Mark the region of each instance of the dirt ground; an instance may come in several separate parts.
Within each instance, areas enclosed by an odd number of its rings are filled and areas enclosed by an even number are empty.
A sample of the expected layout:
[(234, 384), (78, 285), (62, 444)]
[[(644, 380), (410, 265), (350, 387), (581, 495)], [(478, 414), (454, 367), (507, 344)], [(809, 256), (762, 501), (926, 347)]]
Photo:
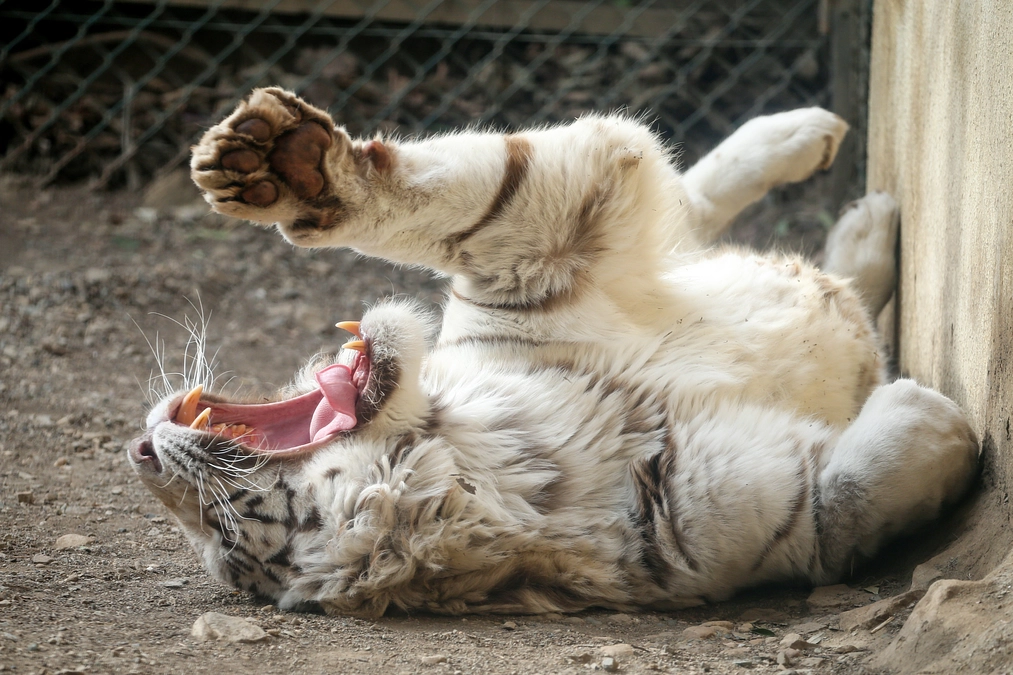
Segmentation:
[[(0, 671), (23, 673), (229, 672), (272, 673), (580, 673), (588, 671), (699, 673), (778, 672), (845, 673), (880, 672), (866, 663), (894, 639), (920, 592), (866, 609), (867, 617), (850, 612), (907, 591), (915, 564), (932, 556), (945, 534), (898, 543), (876, 566), (860, 572), (843, 588), (773, 588), (750, 592), (728, 602), (675, 613), (631, 615), (594, 611), (575, 616), (441, 618), (426, 616), (392, 616), (376, 621), (283, 612), (209, 579), (166, 510), (146, 490), (127, 465), (124, 444), (139, 433), (149, 402), (148, 378), (157, 365), (148, 343), (164, 346), (166, 370), (179, 370), (186, 333), (173, 322), (205, 312), (210, 343), (218, 350), (220, 380), (229, 391), (269, 391), (287, 382), (303, 361), (318, 350), (337, 348), (344, 336), (333, 322), (360, 317), (363, 304), (393, 293), (407, 293), (440, 303), (442, 283), (422, 272), (388, 267), (345, 252), (292, 250), (274, 233), (209, 216), (184, 187), (164, 186), (144, 194), (94, 194), (78, 188), (33, 192), (8, 179), (0, 185)], [(818, 251), (827, 214), (816, 207), (795, 220), (739, 225), (736, 238), (761, 243), (773, 236)], [(258, 642), (200, 641), (191, 635), (191, 626), (206, 611), (245, 618), (268, 633)], [(85, 536), (69, 543), (58, 538), (69, 533)], [(770, 203), (751, 212), (761, 221)], [(916, 579), (937, 568), (918, 567)]]

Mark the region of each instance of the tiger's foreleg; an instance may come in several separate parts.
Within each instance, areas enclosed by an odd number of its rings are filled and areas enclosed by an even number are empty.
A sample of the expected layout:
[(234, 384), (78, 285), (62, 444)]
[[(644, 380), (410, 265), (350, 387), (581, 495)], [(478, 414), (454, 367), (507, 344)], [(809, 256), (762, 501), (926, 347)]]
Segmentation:
[(650, 275), (661, 254), (664, 224), (687, 214), (688, 203), (668, 153), (650, 129), (630, 118), (589, 116), (567, 125), (512, 134), (465, 132), (412, 141), (392, 139), (353, 140), (329, 116), (282, 89), (258, 89), (225, 120), (208, 131), (194, 150), (191, 173), (215, 211), (265, 224), (275, 223), (287, 239), (298, 246), (347, 247), (398, 262), (423, 265), (460, 278), (462, 293), (487, 304), (528, 305), (571, 291), (589, 278), (607, 286), (613, 279)]

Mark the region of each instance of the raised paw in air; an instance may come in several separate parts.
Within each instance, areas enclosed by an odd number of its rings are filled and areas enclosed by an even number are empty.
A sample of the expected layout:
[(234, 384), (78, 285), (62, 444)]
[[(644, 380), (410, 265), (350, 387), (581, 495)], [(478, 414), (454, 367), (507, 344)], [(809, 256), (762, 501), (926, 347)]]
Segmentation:
[(379, 142), (353, 143), (343, 129), (337, 128), (327, 113), (304, 102), (293, 94), (277, 88), (257, 89), (227, 118), (209, 130), (193, 150), (192, 177), (213, 209), (221, 213), (262, 223), (297, 224), (308, 230), (327, 228), (340, 217), (340, 205), (347, 203), (354, 192), (354, 178), (363, 174), (368, 167), (383, 169), (389, 165), (389, 156)]

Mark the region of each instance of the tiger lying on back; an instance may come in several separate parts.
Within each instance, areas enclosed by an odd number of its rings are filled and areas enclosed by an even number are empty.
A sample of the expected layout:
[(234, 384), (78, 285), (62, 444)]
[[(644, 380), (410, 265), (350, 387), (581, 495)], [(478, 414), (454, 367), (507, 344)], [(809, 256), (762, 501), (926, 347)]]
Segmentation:
[(272, 404), (241, 404), (196, 389), (169, 396), (155, 408), (129, 454), (136, 472), (176, 516), (210, 571), (222, 580), (292, 607), (318, 602), (328, 612), (378, 616), (391, 606), (444, 613), (574, 611), (593, 606), (621, 609), (673, 609), (725, 598), (742, 587), (781, 579), (831, 583), (890, 536), (926, 522), (963, 494), (977, 468), (978, 444), (961, 411), (948, 398), (905, 379), (884, 385), (884, 367), (871, 320), (892, 294), (897, 212), (888, 195), (871, 195), (851, 206), (831, 234), (824, 272), (795, 257), (706, 248), (744, 207), (778, 184), (801, 180), (830, 164), (847, 126), (820, 108), (753, 119), (682, 176), (655, 134), (627, 116), (587, 116), (569, 125), (511, 134), (464, 132), (419, 141), (353, 140), (325, 114), (280, 89), (258, 90), (194, 149), (193, 176), (215, 211), (276, 226), (298, 246), (348, 247), (392, 261), (429, 266), (454, 278), (437, 336), (428, 315), (409, 301), (387, 302), (344, 326), (358, 335), (337, 357), (315, 359)]

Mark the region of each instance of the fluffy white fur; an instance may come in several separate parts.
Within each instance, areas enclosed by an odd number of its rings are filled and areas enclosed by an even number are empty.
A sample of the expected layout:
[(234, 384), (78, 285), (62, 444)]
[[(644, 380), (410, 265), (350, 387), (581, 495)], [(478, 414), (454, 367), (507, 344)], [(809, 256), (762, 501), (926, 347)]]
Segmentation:
[[(138, 472), (179, 519), (210, 570), (225, 581), (292, 605), (316, 601), (329, 611), (377, 615), (391, 606), (451, 613), (573, 611), (586, 607), (675, 608), (726, 597), (740, 587), (776, 580), (834, 581), (858, 555), (871, 555), (884, 538), (929, 520), (964, 492), (977, 466), (978, 443), (959, 409), (943, 396), (907, 380), (884, 384), (883, 362), (870, 321), (892, 292), (896, 207), (887, 195), (870, 195), (848, 211), (830, 239), (829, 274), (796, 257), (707, 248), (741, 209), (780, 183), (801, 180), (830, 164), (847, 127), (837, 116), (814, 107), (750, 121), (682, 176), (668, 151), (644, 125), (623, 116), (588, 116), (568, 125), (514, 134), (466, 132), (417, 141), (353, 141), (324, 114), (279, 89), (259, 90), (194, 149), (194, 176), (216, 211), (273, 224), (297, 246), (345, 246), (398, 262), (425, 265), (454, 277), (438, 338), (427, 348), (431, 319), (409, 302), (390, 302), (368, 312), (361, 323), (373, 360), (396, 378), (372, 419), (306, 460), (258, 462), (240, 481), (220, 482), (208, 436), (166, 420), (175, 395), (151, 413), (147, 435), (166, 468), (161, 476)], [(277, 138), (318, 123), (332, 135), (316, 169), (324, 179), (320, 193), (302, 197), (275, 169)], [(278, 200), (264, 207), (246, 202), (244, 190), (265, 180), (274, 184)], [(256, 169), (230, 170), (222, 157), (238, 148), (261, 158)], [(270, 125), (267, 141), (236, 130), (251, 118)], [(316, 360), (285, 395), (312, 389)], [(224, 500), (201, 499), (199, 486), (221, 492)], [(232, 505), (234, 530), (222, 524), (226, 502)]]

